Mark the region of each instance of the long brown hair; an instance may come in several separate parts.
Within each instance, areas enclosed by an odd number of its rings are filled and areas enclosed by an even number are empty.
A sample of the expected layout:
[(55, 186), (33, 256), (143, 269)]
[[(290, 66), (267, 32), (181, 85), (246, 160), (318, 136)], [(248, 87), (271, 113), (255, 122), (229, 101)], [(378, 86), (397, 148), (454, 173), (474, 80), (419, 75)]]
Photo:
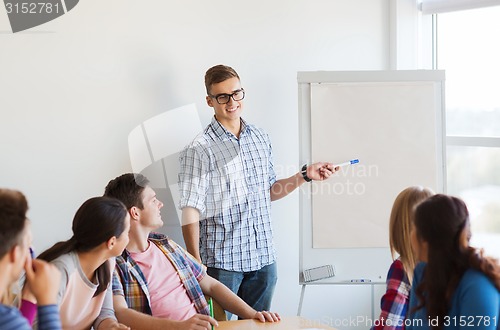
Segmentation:
[(410, 234), (411, 230), (413, 216), (416, 206), (426, 199), (434, 194), (430, 189), (419, 186), (413, 186), (405, 189), (399, 193), (395, 200), (391, 211), (389, 227), (389, 238), (391, 254), (394, 261), (398, 253), (410, 284), (412, 283), (413, 273), (416, 263), (416, 258), (411, 246)]
[[(72, 252), (87, 252), (107, 241), (114, 236), (118, 237), (124, 232), (126, 224), (125, 220), (128, 212), (124, 204), (115, 198), (107, 197), (94, 197), (83, 203), (76, 213), (72, 224), (73, 236), (68, 240), (57, 243), (47, 250), (40, 254), (38, 258), (49, 262), (57, 258), (62, 255)], [(106, 290), (111, 278), (111, 269), (108, 261), (105, 261), (95, 272), (97, 280), (98, 278), (99, 285), (94, 295), (95, 296)]]
[(484, 256), (482, 251), (469, 246), (470, 233), (469, 214), (465, 204), (460, 198), (439, 194), (429, 198), (418, 206), (415, 215), (415, 224), (417, 239), (427, 243), (428, 249), (427, 264), (425, 268), (422, 281), (416, 290), (419, 303), (416, 309), (426, 306), (429, 319), (439, 319), (439, 325), (433, 328), (440, 330), (443, 326), (443, 321), (451, 305), (451, 298), (463, 275), (470, 268), (475, 269), (485, 274), (492, 282), (499, 291), (500, 289), (500, 267), (497, 260)]

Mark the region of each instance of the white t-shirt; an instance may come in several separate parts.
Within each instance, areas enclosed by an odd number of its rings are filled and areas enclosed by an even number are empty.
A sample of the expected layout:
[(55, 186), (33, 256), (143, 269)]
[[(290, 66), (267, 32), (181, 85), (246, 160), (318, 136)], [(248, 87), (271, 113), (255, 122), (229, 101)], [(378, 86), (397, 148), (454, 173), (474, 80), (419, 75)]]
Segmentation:
[(58, 295), (58, 303), (60, 311), (60, 316), (63, 329), (90, 329), (91, 325), (96, 329), (100, 322), (107, 318), (111, 318), (116, 320), (113, 308), (112, 291), (111, 286), (112, 272), (115, 266), (115, 262), (114, 258), (109, 259), (110, 269), (110, 282), (107, 289), (94, 297), (99, 283), (93, 283), (87, 279), (81, 267), (78, 256), (75, 251), (61, 256), (51, 261), (61, 272), (61, 280), (60, 289)]

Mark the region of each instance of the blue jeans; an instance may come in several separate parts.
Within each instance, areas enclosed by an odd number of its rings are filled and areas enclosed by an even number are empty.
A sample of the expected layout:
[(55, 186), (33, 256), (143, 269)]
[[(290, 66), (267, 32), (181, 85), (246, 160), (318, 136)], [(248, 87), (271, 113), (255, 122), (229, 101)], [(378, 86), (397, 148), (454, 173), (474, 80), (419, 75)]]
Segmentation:
[[(216, 268), (208, 267), (207, 272), (210, 276), (218, 280), (225, 285), (232, 291), (245, 301), (249, 305), (257, 311), (270, 310), (271, 302), (277, 280), (277, 268), (276, 263), (273, 263), (255, 271), (245, 272), (235, 272)], [(232, 315), (226, 311), (229, 320)]]

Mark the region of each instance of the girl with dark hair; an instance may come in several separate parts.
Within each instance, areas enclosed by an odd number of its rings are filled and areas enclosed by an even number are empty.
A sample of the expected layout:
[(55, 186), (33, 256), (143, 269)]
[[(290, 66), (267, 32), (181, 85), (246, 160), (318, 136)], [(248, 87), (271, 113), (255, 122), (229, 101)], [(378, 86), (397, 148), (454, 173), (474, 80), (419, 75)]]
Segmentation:
[(128, 327), (118, 323), (114, 314), (111, 287), (110, 283), (114, 266), (114, 257), (122, 253), (128, 242), (128, 233), (130, 226), (130, 219), (126, 208), (119, 200), (108, 197), (96, 197), (88, 200), (79, 208), (75, 215), (72, 226), (73, 235), (69, 240), (57, 243), (47, 250), (40, 254), (39, 259), (49, 261), (61, 270), (62, 276), (58, 298), (61, 320), (64, 329), (89, 329), (92, 325), (95, 330), (112, 329), (128, 329)]
[(463, 201), (457, 198), (440, 194), (431, 197), (418, 206), (416, 210), (411, 238), (418, 259), (423, 262), (415, 266), (414, 279), (410, 296), (410, 313), (406, 324), (408, 329), (456, 329), (472, 327), (476, 329), (499, 329), (500, 305), (500, 267), (497, 260), (484, 256), (482, 251), (469, 246), (470, 232), (469, 216), (467, 208)]

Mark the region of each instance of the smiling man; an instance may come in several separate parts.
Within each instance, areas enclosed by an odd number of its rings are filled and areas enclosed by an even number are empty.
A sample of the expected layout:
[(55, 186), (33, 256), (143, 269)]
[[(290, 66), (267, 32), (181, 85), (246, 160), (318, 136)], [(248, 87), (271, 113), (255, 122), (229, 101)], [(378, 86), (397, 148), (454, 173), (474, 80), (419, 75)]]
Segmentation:
[(211, 123), (180, 153), (180, 172), (179, 176), (180, 204), (182, 211), (183, 234), (187, 250), (208, 267), (208, 274), (225, 284), (251, 306), (258, 310), (269, 310), (277, 278), (276, 257), (273, 240), (270, 211), (271, 201), (277, 200), (287, 195), (305, 182), (328, 179), (337, 169), (330, 163), (318, 163), (302, 166), (302, 171), (286, 179), (277, 180), (274, 170), (271, 142), (268, 135), (261, 129), (248, 123), (241, 118), (244, 107), (245, 92), (238, 75), (233, 68), (223, 65), (218, 65), (209, 69), (205, 74), (206, 102), (215, 111)]

